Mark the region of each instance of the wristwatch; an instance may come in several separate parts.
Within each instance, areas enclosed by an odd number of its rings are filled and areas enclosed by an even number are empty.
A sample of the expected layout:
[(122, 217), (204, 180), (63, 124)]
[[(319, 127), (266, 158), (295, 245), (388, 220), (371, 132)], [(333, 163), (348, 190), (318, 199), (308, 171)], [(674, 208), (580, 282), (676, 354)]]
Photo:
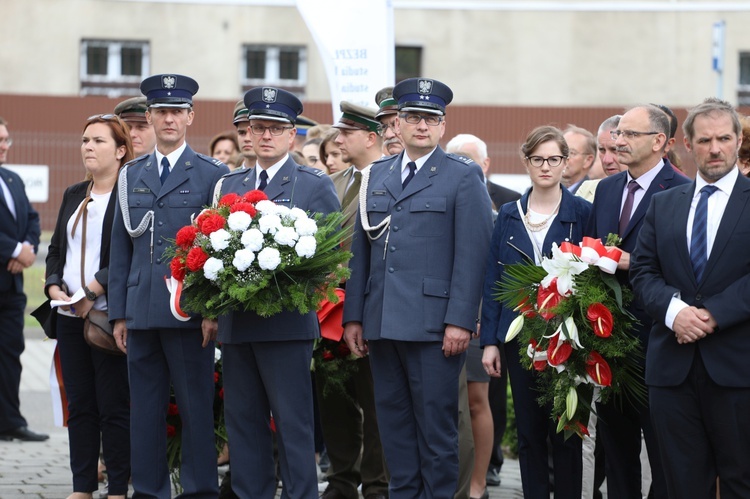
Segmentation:
[(84, 286), (83, 289), (85, 293), (86, 298), (90, 301), (95, 301), (97, 298), (97, 294), (91, 290), (86, 286)]

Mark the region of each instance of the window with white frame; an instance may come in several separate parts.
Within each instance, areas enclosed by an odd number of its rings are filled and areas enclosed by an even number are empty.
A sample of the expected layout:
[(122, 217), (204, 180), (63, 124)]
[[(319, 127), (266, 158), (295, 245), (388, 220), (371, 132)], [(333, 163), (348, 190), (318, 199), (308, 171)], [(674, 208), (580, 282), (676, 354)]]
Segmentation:
[(116, 40), (97, 40), (85, 39), (81, 41), (80, 58), (80, 71), (81, 91), (82, 95), (107, 95), (111, 97), (117, 97), (125, 95), (140, 95), (139, 86), (142, 80), (149, 75), (150, 55), (150, 47), (148, 41)]
[(303, 98), (305, 92), (307, 68), (307, 49), (302, 46), (270, 45), (244, 45), (242, 52), (242, 80), (241, 84), (244, 90), (261, 85), (272, 85), (282, 87)]

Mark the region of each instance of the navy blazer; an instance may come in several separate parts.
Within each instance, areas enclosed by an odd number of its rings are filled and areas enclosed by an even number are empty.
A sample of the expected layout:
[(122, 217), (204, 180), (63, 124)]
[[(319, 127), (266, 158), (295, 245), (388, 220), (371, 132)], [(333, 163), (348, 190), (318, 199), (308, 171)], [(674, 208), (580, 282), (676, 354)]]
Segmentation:
[[(502, 278), (505, 265), (524, 262), (534, 262), (534, 248), (517, 208), (516, 201), (502, 205), (496, 221), (488, 257), (484, 282), (480, 337), (480, 346), (504, 344), (506, 334), (511, 322), (519, 315), (495, 299), (497, 284)], [(558, 214), (547, 232), (543, 246), (543, 254), (548, 256), (551, 252), (552, 243), (562, 244), (565, 240), (579, 245), (583, 237), (585, 225), (590, 215), (592, 207), (591, 203), (570, 193), (566, 188), (561, 187), (562, 199)], [(522, 197), (520, 201), (525, 214), (528, 209), (529, 190)]]
[(169, 264), (172, 259), (164, 257), (164, 252), (179, 229), (191, 223), (191, 217), (198, 214), (204, 207), (212, 204), (215, 183), (230, 170), (222, 163), (207, 156), (196, 153), (187, 145), (162, 187), (155, 153), (142, 156), (125, 165), (127, 180), (127, 203), (130, 211), (131, 227), (136, 228), (149, 210), (154, 212), (153, 231), (153, 256), (151, 252), (151, 239), (149, 230), (137, 238), (131, 238), (124, 226), (123, 215), (118, 202), (113, 223), (110, 262), (108, 305), (110, 320), (126, 319), (127, 329), (200, 328), (200, 317), (195, 316), (188, 322), (179, 321), (170, 313), (169, 294), (164, 280), (171, 275)]
[(0, 208), (0, 292), (5, 292), (13, 290), (17, 292), (23, 292), (23, 273), (13, 274), (7, 271), (7, 265), (18, 243), (29, 242), (37, 253), (40, 237), (40, 226), (38, 213), (31, 205), (26, 194), (24, 185), (19, 175), (5, 168), (0, 167), (0, 175), (7, 186), (13, 198), (16, 217), (14, 218), (1, 191)]
[[(728, 201), (704, 273), (703, 282), (696, 283), (687, 244), (686, 228), (690, 206), (695, 190), (695, 182), (675, 188), (653, 197), (631, 259), (631, 280), (636, 293), (641, 296), (648, 313), (654, 320), (646, 362), (646, 383), (655, 386), (676, 386), (685, 381), (698, 348), (706, 369), (713, 381), (721, 386), (746, 388), (750, 386), (750, 292), (750, 179), (739, 175)], [(667, 309), (676, 292), (687, 305), (708, 309), (717, 321), (718, 327), (715, 332), (693, 343), (678, 344), (674, 334), (664, 323)]]
[[(55, 228), (48, 251), (46, 262), (46, 269), (45, 294), (49, 297), (48, 288), (53, 285), (63, 286), (63, 271), (65, 266), (68, 241), (67, 229), (68, 221), (76, 212), (85, 197), (90, 181), (84, 181), (68, 187), (64, 193)], [(102, 229), (100, 245), (100, 261), (99, 270), (94, 277), (106, 292), (108, 288), (108, 270), (112, 227), (117, 196), (117, 187), (115, 186), (109, 200), (105, 213)]]
[[(601, 180), (597, 187), (591, 215), (587, 226), (585, 235), (598, 238), (605, 242), (609, 233), (619, 234), (619, 221), (623, 195), (627, 181), (627, 172), (624, 171)], [(652, 196), (673, 187), (686, 184), (690, 182), (688, 178), (675, 172), (670, 163), (664, 163), (632, 215), (624, 233), (620, 235), (622, 242), (619, 247), (624, 251), (632, 253), (635, 248), (639, 232), (643, 224), (644, 217), (649, 205)], [(644, 309), (639, 296), (635, 296), (628, 309), (640, 322), (634, 326), (635, 332), (639, 337), (643, 345), (647, 348), (651, 320)], [(627, 271), (618, 270), (615, 274), (622, 285), (630, 285)]]
[[(267, 318), (262, 317), (252, 312), (235, 311), (231, 314), (219, 317), (219, 341), (230, 344), (257, 341), (310, 340), (319, 337), (319, 325), (316, 312), (312, 311), (303, 315), (297, 312), (285, 311)], [(320, 213), (326, 215), (340, 210), (340, 204), (331, 180), (323, 171), (299, 165), (290, 156), (268, 184), (264, 191), (268, 198), (277, 204), (303, 209), (309, 214)], [(243, 170), (236, 170), (223, 178), (221, 186), (221, 195), (233, 192), (241, 195), (255, 189), (256, 172), (254, 168)]]
[(348, 282), (343, 321), (363, 323), (364, 338), (369, 340), (388, 339), (407, 341), (443, 341), (443, 334), (447, 323), (475, 331), (485, 261), (491, 233), (491, 205), (481, 168), (469, 159), (446, 153), (438, 146), (406, 187), (402, 190), (401, 169), (403, 153), (377, 161), (371, 167), (366, 194), (367, 217), (371, 226), (378, 225), (386, 216), (391, 215), (390, 231), (372, 242), (363, 230), (360, 216), (356, 217), (350, 265), (352, 275)]

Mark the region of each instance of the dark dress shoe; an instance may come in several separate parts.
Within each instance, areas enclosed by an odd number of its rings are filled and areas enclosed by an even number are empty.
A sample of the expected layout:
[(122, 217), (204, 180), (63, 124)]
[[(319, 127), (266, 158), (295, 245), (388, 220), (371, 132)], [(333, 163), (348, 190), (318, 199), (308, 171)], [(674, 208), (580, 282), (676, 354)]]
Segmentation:
[(346, 499), (345, 495), (335, 488), (329, 485), (321, 495), (319, 499)]
[(24, 426), (16, 429), (1, 433), (0, 434), (0, 440), (9, 441), (13, 440), (30, 441), (44, 441), (50, 438), (48, 435), (35, 433)]

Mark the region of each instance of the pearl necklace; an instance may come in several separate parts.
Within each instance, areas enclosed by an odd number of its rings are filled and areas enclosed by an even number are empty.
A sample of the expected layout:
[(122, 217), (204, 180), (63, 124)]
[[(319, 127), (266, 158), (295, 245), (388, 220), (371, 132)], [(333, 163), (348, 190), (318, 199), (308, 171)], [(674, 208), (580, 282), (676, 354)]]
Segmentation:
[(524, 224), (529, 231), (534, 232), (538, 232), (544, 230), (549, 222), (555, 215), (558, 211), (561, 204), (562, 196), (562, 191), (557, 204), (551, 213), (546, 219), (541, 222), (533, 223), (530, 219), (530, 213), (531, 209), (530, 207), (531, 201), (530, 196), (526, 212), (523, 217)]

